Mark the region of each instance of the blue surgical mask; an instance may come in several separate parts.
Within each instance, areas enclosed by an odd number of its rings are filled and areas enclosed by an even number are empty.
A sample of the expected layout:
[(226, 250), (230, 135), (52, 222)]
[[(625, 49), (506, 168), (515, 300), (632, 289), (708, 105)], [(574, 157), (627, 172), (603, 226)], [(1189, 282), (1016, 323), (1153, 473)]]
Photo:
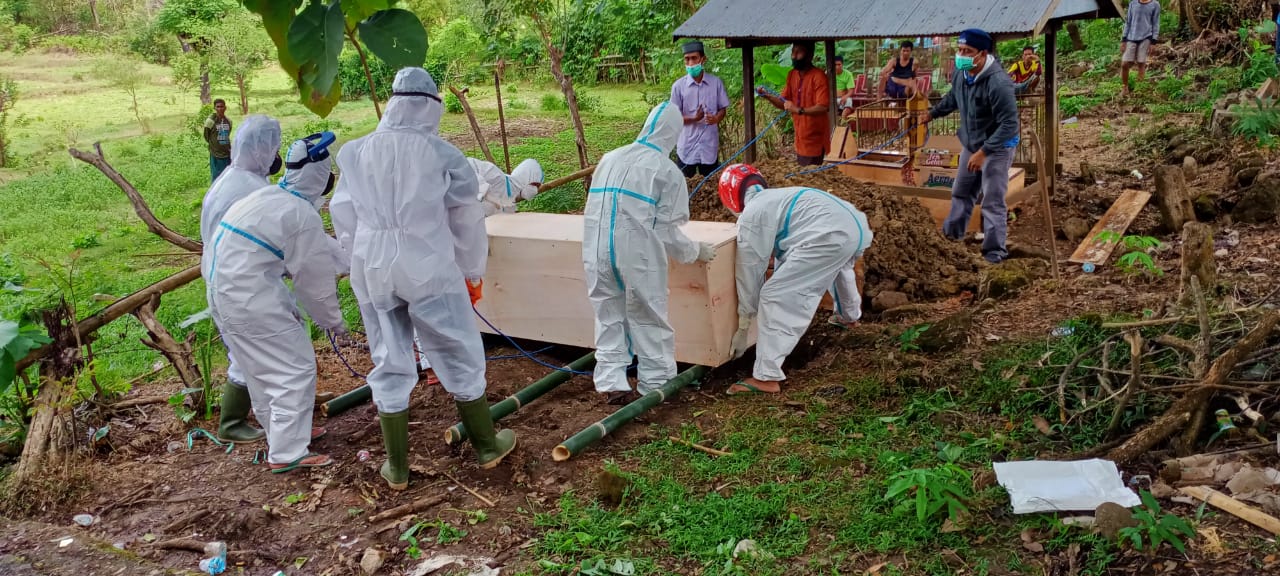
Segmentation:
[(686, 70), (689, 76), (693, 77), (697, 77), (703, 73), (703, 64), (698, 64), (693, 66), (686, 66)]
[(963, 71), (968, 71), (974, 68), (974, 58), (971, 56), (964, 56), (956, 53), (955, 58), (955, 64), (957, 69)]

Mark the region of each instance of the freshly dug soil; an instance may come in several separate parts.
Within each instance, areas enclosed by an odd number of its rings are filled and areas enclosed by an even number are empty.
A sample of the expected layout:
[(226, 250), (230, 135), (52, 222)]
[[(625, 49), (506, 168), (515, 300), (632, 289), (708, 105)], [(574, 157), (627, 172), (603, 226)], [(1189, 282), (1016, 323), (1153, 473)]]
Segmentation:
[[(849, 202), (866, 214), (875, 236), (871, 247), (866, 253), (865, 296), (873, 298), (881, 292), (892, 291), (904, 293), (914, 302), (944, 298), (976, 287), (982, 262), (975, 252), (960, 243), (947, 240), (927, 210), (914, 199), (905, 199), (877, 186), (860, 182), (844, 175), (835, 169), (789, 178), (784, 176), (799, 170), (789, 158), (762, 162), (757, 166), (772, 187), (807, 186), (827, 191)], [(716, 178), (711, 178), (690, 200), (691, 217), (696, 220), (735, 221), (735, 216), (721, 204), (716, 189)], [(702, 181), (701, 175), (687, 181), (692, 192)]]

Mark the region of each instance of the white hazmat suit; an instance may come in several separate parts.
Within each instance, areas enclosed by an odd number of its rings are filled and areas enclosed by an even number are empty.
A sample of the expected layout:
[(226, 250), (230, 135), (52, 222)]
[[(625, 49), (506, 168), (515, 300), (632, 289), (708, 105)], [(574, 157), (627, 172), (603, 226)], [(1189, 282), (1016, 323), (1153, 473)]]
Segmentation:
[[(485, 354), (468, 295), (465, 279), (480, 279), (485, 271), (488, 243), (476, 174), (460, 151), (437, 135), (443, 105), (433, 97), (393, 95), (375, 132), (345, 144), (337, 157), (341, 178), (330, 210), (338, 239), (351, 255), (351, 286), (359, 302), (375, 367), (367, 378), (380, 414), (407, 411), (410, 394), (419, 378), (413, 356), (413, 332), (422, 335), (422, 347), (444, 388), (462, 403), (485, 396)], [(392, 87), (396, 93), (436, 94), (435, 82), (421, 69), (402, 69)]]
[[(277, 120), (261, 115), (253, 115), (245, 118), (239, 129), (233, 137), (230, 166), (222, 172), (207, 192), (202, 201), (200, 234), (203, 245), (202, 262), (212, 258), (213, 241), (219, 229), (218, 224), (232, 205), (259, 189), (269, 184), (268, 176), (272, 171), (273, 162), (278, 158), (281, 142), (281, 129)], [(228, 379), (234, 386), (245, 387), (245, 379), (235, 359), (228, 349)]]
[(699, 259), (710, 260), (715, 251), (687, 238), (679, 227), (689, 220), (687, 181), (669, 156), (682, 130), (682, 117), (676, 108), (666, 101), (651, 111), (636, 141), (605, 154), (595, 171), (584, 214), (583, 259), (588, 293), (595, 315), (596, 365), (594, 375), (595, 390), (602, 393), (630, 392), (625, 372), (634, 355), (639, 357), (637, 390), (643, 394), (658, 388), (676, 375), (674, 332), (668, 320), (668, 257), (687, 264)]
[[(206, 252), (211, 256), (203, 262), (209, 304), (224, 341), (244, 371), (257, 420), (266, 429), (270, 464), (290, 464), (308, 456), (316, 381), (316, 364), (311, 339), (297, 307), (298, 303), (321, 329), (344, 331), (337, 295), (332, 250), (317, 208), (331, 173), (331, 162), (326, 158), (286, 172), (279, 184), (262, 187), (231, 207), (223, 217)], [(307, 156), (307, 144), (301, 140), (290, 147), (289, 161)], [(293, 291), (283, 282), (286, 274), (293, 278)]]
[[(759, 314), (759, 319), (753, 377), (760, 381), (779, 381), (786, 379), (781, 366), (806, 331), (825, 292), (831, 292), (837, 311), (837, 319), (851, 323), (861, 318), (861, 298), (858, 292), (853, 266), (870, 245), (873, 237), (865, 215), (850, 204), (821, 190), (799, 187), (767, 189), (755, 184), (745, 192), (745, 207), (738, 220), (736, 275), (740, 331), (735, 337), (735, 352), (740, 353), (752, 318)], [(775, 261), (772, 277), (764, 279), (771, 257)]]
[(539, 163), (532, 159), (526, 159), (515, 168), (510, 175), (505, 174), (496, 164), (482, 160), (467, 157), (468, 162), (475, 172), (479, 181), (479, 198), (484, 202), (485, 217), (500, 213), (515, 213), (517, 209), (517, 202), (534, 198), (539, 192), (538, 186), (543, 182), (543, 172)]

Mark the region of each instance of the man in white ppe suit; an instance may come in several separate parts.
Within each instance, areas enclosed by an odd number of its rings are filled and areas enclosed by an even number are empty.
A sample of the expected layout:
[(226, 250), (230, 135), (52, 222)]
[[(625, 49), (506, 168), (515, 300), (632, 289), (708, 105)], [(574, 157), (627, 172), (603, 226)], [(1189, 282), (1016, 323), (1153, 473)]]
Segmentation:
[(421, 334), (423, 349), (443, 386), (453, 396), (482, 468), (493, 468), (516, 447), (515, 433), (507, 430), (495, 433), (485, 394), (485, 354), (471, 305), (480, 298), (488, 245), (476, 175), (461, 152), (438, 136), (442, 107), (434, 79), (422, 68), (405, 68), (397, 73), (383, 119), (373, 133), (344, 145), (338, 156), (341, 196), (330, 209), (340, 242), (350, 242), (352, 287), (360, 306), (375, 367), (367, 377), (379, 414), (387, 456), (380, 472), (392, 489), (402, 490), (408, 485), (408, 403), (418, 376), (413, 357), (413, 332)]
[[(738, 216), (736, 276), (740, 328), (732, 339), (733, 356), (740, 357), (746, 350), (752, 320), (759, 314), (756, 354), (752, 377), (733, 385), (727, 393), (778, 393), (785, 377), (781, 366), (808, 328), (825, 291), (831, 293), (837, 310), (831, 323), (850, 325), (861, 318), (861, 300), (853, 267), (874, 238), (865, 215), (849, 203), (820, 190), (802, 187), (769, 189), (762, 175), (751, 165), (735, 164), (725, 169), (720, 178), (719, 191), (723, 203)], [(771, 257), (775, 261), (773, 275), (765, 280)]]
[(713, 259), (714, 247), (692, 241), (678, 228), (689, 221), (688, 188), (682, 172), (669, 158), (683, 127), (681, 112), (667, 101), (652, 109), (636, 141), (608, 153), (598, 162), (584, 213), (583, 261), (589, 298), (594, 309), (596, 356), (594, 383), (610, 404), (626, 404), (633, 396), (625, 374), (634, 354), (639, 358), (637, 391), (642, 395), (660, 387), (676, 375), (674, 332), (668, 320), (668, 257), (685, 264)]
[[(233, 139), (230, 166), (218, 177), (204, 197), (202, 205), (200, 234), (203, 244), (202, 262), (212, 258), (213, 241), (219, 229), (218, 224), (233, 204), (269, 184), (268, 175), (278, 173), (282, 163), (279, 153), (281, 141), (281, 129), (277, 120), (261, 115), (254, 115), (246, 118)], [(219, 426), (217, 435), (220, 440), (230, 442), (253, 442), (266, 437), (263, 431), (247, 423), (251, 402), (245, 379), (236, 360), (228, 348), (227, 382), (223, 385)]]
[(468, 162), (474, 170), (479, 181), (479, 197), (483, 202), (486, 217), (499, 213), (516, 213), (516, 202), (534, 198), (539, 192), (539, 187), (543, 181), (543, 171), (537, 160), (527, 159), (515, 167), (510, 175), (505, 174), (496, 164), (482, 160), (467, 157)]
[[(536, 160), (526, 159), (513, 170), (511, 175), (507, 175), (496, 165), (490, 162), (468, 157), (467, 161), (475, 172), (479, 181), (479, 190), (478, 197), (483, 203), (486, 218), (499, 213), (515, 213), (517, 209), (517, 202), (534, 198), (539, 192), (539, 188), (543, 181), (543, 170)], [(419, 369), (424, 370), (431, 369), (429, 360), (424, 353), (419, 358)], [(421, 351), (421, 339), (415, 332), (414, 345)]]
[[(265, 429), (268, 443), (268, 462), (273, 473), (332, 464), (330, 457), (309, 452), (316, 381), (316, 362), (309, 332), (298, 311), (298, 303), (319, 327), (341, 334), (345, 331), (337, 296), (333, 252), (317, 208), (334, 182), (327, 147), (334, 139), (332, 133), (320, 133), (292, 143), (287, 154), (285, 174), (278, 185), (266, 185), (232, 206), (220, 221), (202, 270), (207, 281), (207, 296), (214, 319), (229, 349), (244, 371), (256, 418)], [(293, 279), (293, 292), (284, 282), (286, 274)]]

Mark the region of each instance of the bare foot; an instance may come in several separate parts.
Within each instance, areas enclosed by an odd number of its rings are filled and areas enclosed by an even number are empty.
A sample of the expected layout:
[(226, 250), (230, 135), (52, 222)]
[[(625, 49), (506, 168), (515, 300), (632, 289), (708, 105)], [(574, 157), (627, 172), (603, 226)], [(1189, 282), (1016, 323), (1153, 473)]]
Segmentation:
[(726, 394), (731, 396), (741, 394), (751, 394), (758, 393), (777, 394), (781, 392), (780, 381), (761, 381), (754, 378), (748, 378), (735, 384), (729, 388)]

